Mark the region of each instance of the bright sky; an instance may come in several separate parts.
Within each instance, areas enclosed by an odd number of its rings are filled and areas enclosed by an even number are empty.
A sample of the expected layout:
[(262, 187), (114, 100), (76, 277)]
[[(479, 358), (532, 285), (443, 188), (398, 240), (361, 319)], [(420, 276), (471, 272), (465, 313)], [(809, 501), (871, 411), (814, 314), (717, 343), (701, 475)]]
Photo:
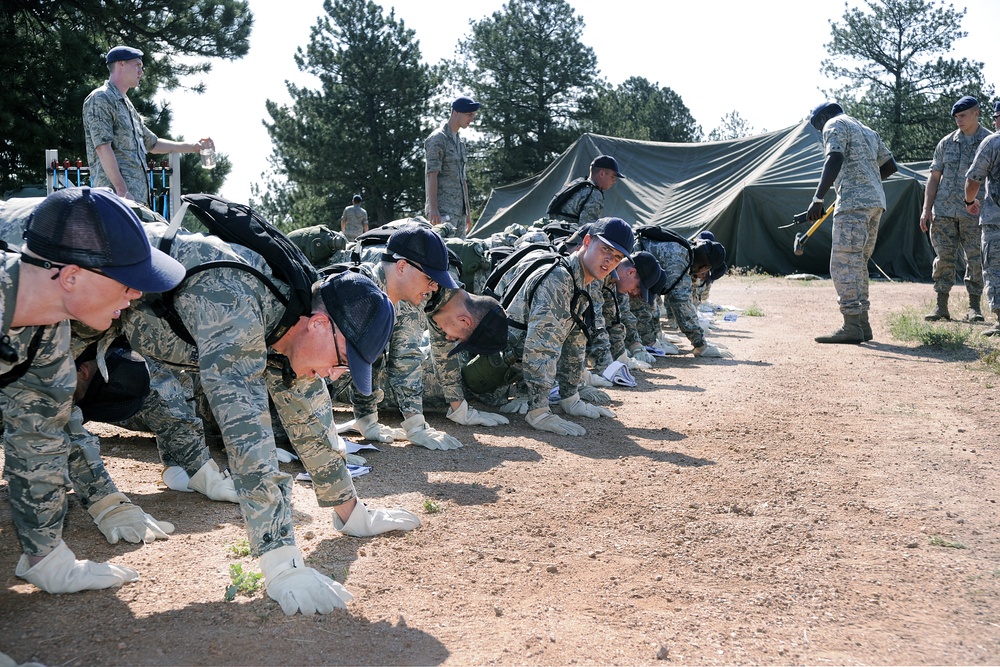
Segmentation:
[[(615, 86), (631, 76), (640, 76), (678, 93), (706, 135), (721, 124), (722, 117), (735, 109), (757, 132), (777, 130), (798, 123), (814, 105), (825, 99), (820, 90), (832, 86), (820, 74), (820, 62), (827, 56), (822, 46), (830, 40), (830, 21), (840, 22), (846, 7), (843, 2), (717, 0), (705, 5), (700, 2), (569, 0), (586, 25), (581, 41), (595, 50), (600, 74)], [(217, 61), (204, 81), (207, 91), (203, 95), (175, 92), (168, 97), (174, 112), (173, 132), (189, 139), (212, 136), (219, 151), (228, 154), (234, 166), (221, 195), (243, 203), (250, 197), (250, 184), (261, 180), (272, 145), (262, 122), (266, 118), (265, 100), (289, 103), (285, 80), (312, 87), (315, 80), (297, 70), (293, 58), (296, 48), (308, 44), (310, 29), (323, 12), (321, 0), (249, 0), (256, 19), (247, 56), (235, 62)], [(431, 64), (453, 57), (458, 40), (469, 34), (469, 24), (503, 8), (504, 0), (464, 0), (445, 3), (440, 0), (380, 0), (385, 10), (395, 7), (395, 16), (416, 32), (425, 61)], [(995, 0), (967, 0), (963, 27), (970, 35), (956, 43), (952, 57), (984, 62), (986, 81), (1000, 89), (1000, 67), (995, 60), (996, 27), (1000, 25), (1000, 3)]]

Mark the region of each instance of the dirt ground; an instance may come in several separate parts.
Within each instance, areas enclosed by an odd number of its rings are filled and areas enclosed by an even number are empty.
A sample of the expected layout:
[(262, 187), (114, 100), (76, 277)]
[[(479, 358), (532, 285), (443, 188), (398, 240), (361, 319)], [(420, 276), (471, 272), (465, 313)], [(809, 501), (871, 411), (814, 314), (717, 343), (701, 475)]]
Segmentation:
[(256, 562), (227, 553), (245, 536), (237, 506), (158, 488), (159, 466), (151, 438), (100, 426), (107, 464), (123, 491), (153, 515), (178, 526), (172, 538), (148, 546), (108, 545), (76, 501), (71, 501), (65, 538), (78, 557), (125, 564), (141, 571), (141, 581), (118, 589), (52, 597), (13, 576), (19, 549), (11, 523), (6, 484), (0, 485), (0, 649), (21, 663), (34, 659), (47, 665), (680, 665), (897, 665), (1000, 664), (1000, 471), (997, 466), (999, 376), (983, 366), (975, 353), (951, 354), (892, 339), (886, 317), (908, 306), (930, 307), (931, 285), (873, 283), (874, 342), (861, 346), (821, 346), (811, 340), (840, 324), (830, 281), (796, 282), (778, 278), (728, 277), (714, 287), (711, 301), (764, 312), (721, 324), (709, 339), (729, 347), (734, 359), (671, 358), (638, 375), (638, 388), (611, 390), (618, 420), (584, 421), (588, 435), (578, 439), (535, 432), (519, 416), (511, 426), (492, 429), (460, 427), (435, 414), (429, 421), (466, 441), (466, 448), (448, 453), (394, 445), (368, 455), (373, 471), (355, 482), (361, 496), (375, 506), (402, 506), (421, 514), (422, 529), (364, 539), (339, 536), (306, 483), (295, 483), (294, 511), (298, 540), (310, 564), (347, 585), (356, 597), (347, 610), (324, 616), (286, 617), (264, 593), (223, 601), (233, 561), (256, 570)]

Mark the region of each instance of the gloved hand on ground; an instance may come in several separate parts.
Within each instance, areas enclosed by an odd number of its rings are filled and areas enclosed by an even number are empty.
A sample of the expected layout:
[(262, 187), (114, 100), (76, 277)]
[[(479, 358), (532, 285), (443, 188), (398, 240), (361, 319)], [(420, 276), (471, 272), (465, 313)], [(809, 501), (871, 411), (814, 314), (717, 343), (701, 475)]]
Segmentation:
[(608, 409), (597, 405), (592, 405), (581, 400), (580, 394), (578, 393), (567, 398), (560, 400), (559, 404), (566, 413), (573, 416), (579, 416), (594, 419), (605, 417), (611, 418), (615, 417), (615, 413)]
[(338, 515), (334, 512), (334, 527), (339, 531), (344, 534), (356, 537), (369, 537), (394, 530), (409, 531), (421, 526), (420, 519), (413, 513), (401, 508), (391, 509), (369, 509), (359, 499), (347, 521), (343, 522)]
[[(636, 356), (630, 356), (628, 352), (624, 352), (615, 359), (625, 364), (630, 370), (648, 370), (652, 368), (652, 364), (641, 360)], [(648, 356), (652, 357), (643, 351)]]
[(60, 594), (73, 593), (84, 590), (99, 590), (133, 582), (139, 579), (139, 573), (129, 568), (108, 563), (101, 563), (85, 560), (77, 560), (72, 552), (61, 539), (55, 549), (39, 562), (32, 566), (26, 553), (21, 556), (15, 570), (16, 576), (26, 580), (42, 590), (51, 594)]
[(422, 414), (418, 413), (403, 420), (401, 425), (405, 432), (407, 438), (412, 444), (419, 445), (432, 450), (449, 450), (463, 447), (463, 443), (444, 432), (436, 430), (427, 424)]
[(580, 388), (578, 395), (583, 399), (597, 405), (609, 405), (611, 402), (611, 398), (606, 392), (591, 386), (584, 385), (584, 386)]
[(88, 510), (98, 528), (111, 544), (116, 544), (122, 539), (131, 543), (151, 543), (158, 539), (168, 539), (168, 534), (175, 531), (174, 525), (165, 521), (158, 521), (150, 515), (145, 513), (139, 506), (135, 505), (122, 493), (113, 493), (91, 505)]
[(235, 489), (234, 482), (228, 471), (222, 473), (214, 460), (208, 460), (188, 482), (189, 489), (199, 492), (212, 500), (239, 503), (239, 499)]
[(509, 424), (509, 420), (501, 415), (477, 410), (471, 407), (464, 399), (458, 409), (448, 408), (446, 415), (447, 418), (455, 422), (463, 425), (472, 426), (476, 425), (483, 426), (497, 426), (503, 424)]
[(651, 368), (655, 362), (655, 357), (645, 349), (645, 347), (640, 344), (629, 353), (635, 360), (646, 363)]
[(730, 358), (734, 357), (731, 353), (725, 350), (720, 350), (717, 346), (706, 343), (699, 347), (695, 348), (693, 352), (695, 357), (718, 358)]
[(335, 608), (345, 608), (347, 603), (353, 599), (353, 595), (342, 585), (312, 568), (305, 566), (300, 550), (295, 545), (284, 545), (262, 555), (259, 562), (267, 594), (281, 606), (283, 613), (290, 616), (298, 612), (306, 615), (331, 613)]
[(526, 416), (526, 420), (529, 425), (538, 430), (550, 432), (561, 435), (580, 436), (586, 435), (586, 429), (578, 424), (563, 419), (552, 413), (548, 407), (543, 407), (528, 412)]
[(379, 442), (388, 443), (397, 440), (406, 440), (406, 434), (404, 430), (384, 425), (378, 422), (378, 413), (376, 412), (346, 423), (342, 426), (338, 428), (338, 432), (351, 430), (360, 433), (364, 439)]
[(586, 384), (593, 387), (609, 387), (613, 386), (613, 383), (600, 375), (592, 373), (588, 369), (584, 369), (582, 376), (582, 381)]
[(526, 414), (528, 411), (528, 399), (523, 397), (516, 397), (504, 405), (499, 408), (501, 413), (508, 414)]

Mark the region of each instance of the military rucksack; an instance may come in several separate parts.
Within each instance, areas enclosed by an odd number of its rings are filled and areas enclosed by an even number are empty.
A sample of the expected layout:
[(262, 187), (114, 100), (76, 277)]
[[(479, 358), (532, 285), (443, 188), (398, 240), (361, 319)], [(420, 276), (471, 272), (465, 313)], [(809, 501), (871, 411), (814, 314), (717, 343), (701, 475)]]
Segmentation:
[[(228, 243), (240, 245), (254, 251), (264, 259), (274, 276), (289, 286), (290, 294), (287, 298), (275, 283), (254, 267), (238, 261), (222, 260), (208, 262), (188, 269), (184, 280), (203, 271), (216, 268), (234, 268), (248, 272), (260, 280), (286, 308), (278, 324), (266, 334), (265, 342), (269, 346), (281, 338), (301, 317), (311, 312), (312, 286), (321, 277), (301, 250), (280, 231), (249, 207), (211, 194), (189, 194), (181, 197), (187, 207), (211, 234)], [(175, 334), (190, 344), (195, 341), (182, 322), (173, 303), (178, 286), (149, 302), (155, 314), (166, 320)], [(163, 238), (159, 241), (159, 249), (168, 254), (183, 217), (183, 208), (175, 217)]]
[(588, 179), (584, 178), (578, 178), (571, 182), (553, 197), (548, 204), (546, 211), (546, 215), (550, 217), (559, 216), (579, 220), (579, 214), (576, 215), (563, 213), (562, 208), (571, 197), (584, 188), (596, 189), (596, 185)]
[(642, 225), (634, 228), (633, 231), (642, 250), (648, 250), (644, 241), (671, 242), (681, 245), (687, 252), (687, 263), (684, 270), (677, 277), (671, 285), (663, 290), (662, 294), (666, 294), (671, 291), (690, 270), (693, 264), (693, 253), (692, 246), (689, 240), (669, 229), (656, 225)]

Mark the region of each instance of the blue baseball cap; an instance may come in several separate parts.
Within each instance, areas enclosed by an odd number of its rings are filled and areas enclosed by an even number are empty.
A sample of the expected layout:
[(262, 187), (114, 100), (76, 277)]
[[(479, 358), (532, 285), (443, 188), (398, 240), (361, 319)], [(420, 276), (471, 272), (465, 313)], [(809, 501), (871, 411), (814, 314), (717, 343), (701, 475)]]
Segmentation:
[(106, 56), (106, 63), (108, 64), (119, 61), (125, 61), (133, 59), (141, 59), (144, 55), (142, 51), (131, 47), (123, 46), (118, 46), (110, 49)]
[(966, 95), (962, 97), (957, 101), (954, 104), (951, 110), (951, 117), (959, 113), (979, 106), (979, 101), (974, 97)]
[(636, 269), (640, 282), (640, 291), (642, 297), (647, 303), (652, 304), (665, 286), (666, 278), (655, 256), (645, 251), (641, 251), (634, 254), (632, 262)]
[(418, 265), (421, 271), (440, 286), (456, 290), (459, 286), (448, 270), (449, 266), (448, 248), (441, 236), (431, 229), (418, 224), (408, 224), (401, 227), (389, 237), (386, 249), (389, 261), (404, 259)]
[(353, 271), (345, 271), (327, 277), (319, 287), (323, 301), (329, 315), (347, 341), (347, 352), (348, 364), (355, 387), (364, 395), (372, 395), (372, 365), (386, 349), (394, 326), (394, 308), (387, 295), (369, 278)]
[(615, 217), (605, 217), (592, 223), (587, 235), (595, 237), (623, 254), (631, 260), (631, 250), (635, 244), (635, 238), (631, 228), (623, 219)]
[(591, 170), (594, 170), (603, 168), (613, 171), (618, 178), (625, 178), (624, 174), (621, 174), (617, 160), (613, 157), (608, 155), (599, 155), (591, 162)]
[(125, 286), (142, 292), (155, 293), (167, 291), (178, 285), (185, 276), (184, 266), (166, 254), (151, 246), (139, 218), (123, 200), (109, 190), (102, 188), (78, 187), (59, 190), (45, 198), (35, 209), (27, 221), (24, 237), (29, 250), (46, 260), (96, 269)]
[(452, 109), (457, 112), (462, 113), (470, 113), (478, 111), (482, 107), (480, 103), (467, 96), (462, 96), (454, 100), (452, 104)]

